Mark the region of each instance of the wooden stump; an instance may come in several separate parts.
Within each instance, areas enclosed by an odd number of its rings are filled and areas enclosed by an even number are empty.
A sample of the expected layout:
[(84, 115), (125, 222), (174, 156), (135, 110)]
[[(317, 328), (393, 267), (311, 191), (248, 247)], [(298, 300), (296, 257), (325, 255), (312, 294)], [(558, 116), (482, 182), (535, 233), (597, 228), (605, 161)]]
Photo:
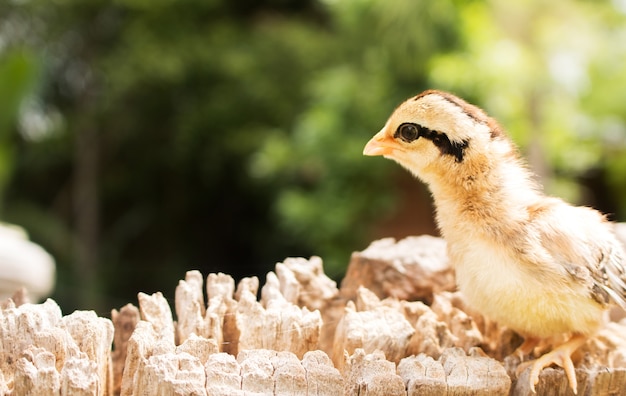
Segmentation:
[[(259, 280), (253, 276), (236, 283), (226, 274), (209, 274), (206, 279), (197, 271), (189, 271), (176, 287), (174, 307), (178, 321), (174, 322), (171, 308), (161, 293), (138, 295), (138, 307), (129, 304), (111, 313), (111, 320), (97, 317), (92, 311), (78, 311), (64, 317), (52, 299), (40, 304), (18, 304), (29, 300), (23, 294), (4, 303), (0, 312), (0, 394), (25, 395), (346, 395), (530, 395), (527, 371), (515, 376), (519, 360), (508, 356), (523, 341), (516, 333), (500, 327), (470, 309), (454, 288), (454, 278), (445, 255), (445, 241), (431, 237), (415, 237), (396, 242), (390, 239), (375, 242), (363, 252), (354, 253), (341, 289), (323, 273), (321, 258), (292, 258), (276, 265), (276, 271), (268, 273), (258, 301)], [(620, 395), (626, 388), (626, 320), (623, 313), (615, 311), (607, 325), (574, 355), (580, 395)], [(568, 382), (561, 368), (546, 368), (541, 374), (536, 388), (539, 395), (570, 394)]]

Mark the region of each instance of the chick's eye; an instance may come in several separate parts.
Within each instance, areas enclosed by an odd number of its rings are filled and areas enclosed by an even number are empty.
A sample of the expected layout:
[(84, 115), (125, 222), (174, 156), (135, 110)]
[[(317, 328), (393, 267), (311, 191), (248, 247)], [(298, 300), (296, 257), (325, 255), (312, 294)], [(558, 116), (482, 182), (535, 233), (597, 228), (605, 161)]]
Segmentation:
[(411, 142), (419, 138), (419, 128), (414, 124), (406, 123), (399, 126), (396, 132), (396, 137), (400, 136), (399, 137), (406, 142)]

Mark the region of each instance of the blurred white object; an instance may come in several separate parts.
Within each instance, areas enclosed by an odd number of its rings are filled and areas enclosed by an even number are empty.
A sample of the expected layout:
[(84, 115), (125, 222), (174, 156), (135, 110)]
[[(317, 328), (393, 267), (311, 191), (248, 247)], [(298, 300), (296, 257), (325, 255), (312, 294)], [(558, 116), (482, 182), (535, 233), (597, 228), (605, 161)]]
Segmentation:
[(26, 231), (20, 227), (0, 222), (0, 301), (10, 297), (21, 287), (26, 288), (30, 299), (35, 303), (43, 298), (49, 296), (53, 289), (55, 281), (55, 261), (43, 248), (29, 240)]

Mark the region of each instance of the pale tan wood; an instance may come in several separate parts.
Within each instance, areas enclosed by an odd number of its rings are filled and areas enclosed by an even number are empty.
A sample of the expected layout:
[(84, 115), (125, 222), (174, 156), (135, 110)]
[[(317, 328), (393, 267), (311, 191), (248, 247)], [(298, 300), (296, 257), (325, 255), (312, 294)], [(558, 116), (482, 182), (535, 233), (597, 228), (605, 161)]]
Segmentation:
[(203, 366), (199, 359), (185, 352), (179, 353), (166, 353), (153, 355), (146, 359), (141, 360), (135, 375), (134, 384), (133, 395), (158, 395), (160, 396), (173, 395), (206, 396), (205, 382), (206, 378)]
[[(586, 393), (592, 396), (613, 395), (617, 395), (625, 392), (626, 376), (626, 367), (622, 367), (620, 368), (614, 368), (608, 369), (604, 368), (600, 368), (590, 373), (588, 383), (587, 381), (587, 386), (590, 392)], [(584, 393), (580, 392), (578, 393), (582, 394)]]
[(413, 327), (420, 330), (415, 332), (407, 345), (407, 356), (424, 353), (437, 359), (441, 356), (442, 352), (447, 348), (455, 346), (456, 338), (450, 331), (446, 323), (440, 320), (438, 316), (426, 305), (420, 302), (405, 303), (406, 313), (409, 313), (408, 318)]
[[(111, 346), (113, 339), (114, 328), (112, 322), (108, 319), (98, 317), (93, 311), (76, 311), (71, 314), (63, 317), (60, 323), (60, 327), (68, 332), (79, 347), (80, 351), (86, 354), (87, 359), (80, 359), (85, 361), (81, 363), (75, 359), (72, 360), (71, 373), (81, 373), (80, 367), (84, 367), (86, 371), (88, 367), (94, 366), (96, 378), (81, 381), (93, 381), (96, 391), (96, 395), (100, 396), (112, 394), (113, 386), (111, 351)], [(65, 371), (70, 369), (67, 363), (63, 366)], [(78, 389), (79, 387), (72, 385), (73, 389)], [(74, 380), (70, 377), (70, 385)]]
[(275, 269), (280, 285), (280, 292), (286, 300), (300, 307), (307, 307), (310, 311), (319, 310), (322, 317), (322, 326), (317, 347), (328, 354), (332, 354), (335, 330), (343, 314), (345, 305), (347, 300), (339, 295), (339, 290), (335, 281), (329, 278), (324, 272), (322, 258), (314, 256), (309, 259), (301, 258), (287, 258), (281, 263), (277, 263)]
[[(48, 300), (44, 303), (36, 305), (26, 304), (16, 307), (13, 301), (9, 299), (1, 311), (0, 322), (0, 339), (2, 343), (0, 350), (0, 370), (3, 374), (6, 382), (12, 385), (16, 368), (15, 364), (28, 347), (41, 347), (47, 350), (43, 345), (38, 345), (42, 330), (56, 328), (62, 316), (60, 308), (53, 300)], [(57, 343), (53, 337), (46, 337), (46, 344), (53, 347), (52, 351), (58, 350), (58, 354), (63, 357), (66, 348), (53, 348), (64, 343), (62, 339)], [(56, 358), (53, 363), (56, 365)]]
[[(597, 336), (590, 339), (576, 354), (578, 358), (574, 361), (579, 365), (576, 369), (576, 374), (578, 385), (578, 395), (621, 395), (626, 388), (626, 350), (625, 344), (626, 340), (625, 326), (614, 323), (610, 323), (599, 332)], [(560, 368), (555, 369), (551, 368), (543, 370), (540, 374), (538, 383), (536, 387), (537, 394), (554, 394), (573, 395), (566, 377)], [(512, 382), (515, 395), (533, 395), (528, 380), (529, 368)]]
[[(143, 320), (138, 322), (132, 335), (128, 341), (127, 348), (127, 353), (124, 370), (122, 378), (121, 391), (121, 396), (132, 396), (135, 389), (135, 375), (142, 361), (152, 355), (154, 350), (158, 347), (157, 343), (159, 343), (158, 334), (151, 323)], [(171, 347), (172, 351), (176, 348), (172, 342)]]
[(31, 346), (23, 351), (23, 355), (16, 362), (14, 369), (14, 376), (13, 393), (17, 395), (34, 396), (49, 396), (58, 395), (60, 391), (61, 376), (56, 368), (55, 355), (44, 348)]
[(209, 396), (243, 396), (245, 392), (241, 389), (242, 385), (241, 368), (239, 364), (233, 355), (226, 353), (217, 353), (209, 355), (205, 365), (206, 379), (206, 391)]
[(271, 331), (265, 328), (265, 309), (257, 302), (256, 295), (258, 288), (258, 279), (255, 281), (250, 280), (255, 278), (244, 279), (239, 284), (237, 289), (236, 298), (238, 302), (235, 316), (237, 331), (239, 332), (238, 349), (239, 351), (263, 348), (263, 332)]
[(415, 331), (402, 313), (395, 308), (387, 306), (380, 301), (372, 292), (364, 288), (358, 288), (358, 304), (349, 302), (345, 310), (345, 315), (337, 327), (335, 335), (335, 340), (332, 357), (337, 368), (342, 369), (344, 351), (351, 355), (358, 349), (362, 349), (368, 354), (380, 349), (390, 361), (399, 362), (402, 357), (406, 356), (406, 352), (409, 342)]
[[(546, 368), (539, 374), (539, 381), (535, 388), (536, 394), (531, 389), (529, 379), (529, 369), (522, 373), (515, 383), (513, 384), (512, 393), (517, 396), (545, 395), (556, 395), (571, 396), (575, 395), (571, 389), (567, 379), (560, 369)], [(587, 395), (592, 394), (587, 383), (588, 371), (581, 369), (576, 369), (576, 375), (578, 383), (578, 394)], [(612, 393), (615, 395), (619, 395), (619, 393)], [(601, 392), (600, 395), (606, 395)]]
[(93, 311), (77, 311), (70, 315), (63, 317), (57, 304), (50, 299), (42, 304), (23, 304), (18, 307), (11, 303), (5, 305), (1, 312), (0, 319), (2, 373), (6, 387), (13, 390), (13, 394), (63, 394), (108, 395), (112, 394), (112, 378), (110, 349), (113, 336), (113, 326), (110, 320), (98, 317)]
[(113, 309), (111, 313), (111, 318), (114, 328), (114, 332), (113, 349), (111, 353), (111, 357), (113, 369), (113, 394), (120, 394), (121, 390), (121, 385), (125, 362), (127, 354), (128, 341), (134, 331), (136, 326), (140, 319), (139, 309), (135, 306), (129, 303), (121, 308), (120, 311)]
[(61, 395), (93, 396), (97, 395), (110, 394), (109, 384), (100, 385), (104, 383), (99, 381), (101, 368), (93, 361), (86, 359), (69, 358), (65, 363), (61, 371), (60, 392)]
[(273, 374), (274, 386), (274, 394), (279, 395), (306, 395), (308, 387), (307, 384), (307, 377), (305, 369), (296, 355), (290, 352), (277, 352), (271, 360), (274, 370)]
[(445, 395), (447, 390), (446, 375), (441, 363), (433, 358), (422, 353), (422, 354), (410, 356), (402, 359), (397, 367), (397, 373), (404, 381), (407, 391), (408, 396), (421, 395)]
[(358, 287), (363, 286), (375, 293), (381, 299), (391, 296), (406, 301), (421, 300), (430, 302), (433, 294), (442, 291), (455, 290), (455, 282), (453, 270), (449, 267), (446, 252), (446, 244), (443, 239), (425, 235), (417, 237), (408, 237), (399, 241), (392, 238), (387, 238), (372, 242), (364, 251), (353, 253), (345, 276), (341, 283), (341, 295), (348, 299), (355, 299)]
[(206, 374), (206, 389), (208, 395), (306, 395), (335, 396), (343, 393), (343, 380), (338, 370), (334, 368), (328, 356), (320, 351), (308, 352), (301, 362), (293, 352), (260, 349), (241, 351), (236, 360), (230, 355), (223, 353), (211, 354), (205, 366)]
[(611, 367), (621, 367), (626, 368), (626, 319), (622, 319), (619, 323), (615, 322), (609, 322), (598, 332), (596, 336), (588, 340), (587, 343), (580, 348), (580, 353), (585, 354), (584, 365), (591, 367), (599, 365)]
[(238, 355), (237, 360), (241, 368), (241, 376), (242, 382), (241, 389), (246, 392), (261, 393), (268, 393), (273, 389), (274, 385), (273, 375), (274, 369), (271, 360), (275, 355), (275, 351), (263, 349), (252, 349), (250, 350), (242, 350)]
[(321, 310), (325, 308), (328, 301), (338, 296), (339, 292), (336, 282), (329, 278), (324, 272), (322, 258), (313, 255), (309, 260), (302, 258), (288, 258), (282, 263), (276, 264), (275, 270), (280, 282), (281, 292), (286, 300), (301, 307), (305, 306), (311, 310)]
[(238, 351), (239, 331), (236, 325), (236, 319), (237, 303), (234, 299), (235, 284), (234, 280), (231, 276), (221, 273), (216, 274), (209, 274), (206, 281), (206, 289), (208, 297), (208, 305), (205, 317), (205, 324), (208, 329), (205, 337), (215, 339), (221, 351), (230, 353), (236, 355)]
[(287, 301), (280, 292), (280, 286), (276, 275), (268, 272), (267, 281), (262, 292), (264, 305), (256, 300), (255, 290), (241, 285), (237, 292), (238, 300), (236, 315), (236, 325), (240, 334), (239, 343), (239, 351), (254, 349), (268, 349), (293, 352), (300, 358), (308, 351), (317, 348), (322, 322), (319, 311), (310, 311), (305, 307), (301, 308)]
[(214, 298), (229, 299), (233, 299), (235, 291), (235, 282), (233, 278), (229, 275), (221, 273), (212, 273), (207, 276), (206, 283), (206, 290), (209, 301)]
[(235, 299), (239, 302), (242, 298), (242, 293), (246, 292), (254, 296), (256, 296), (258, 292), (259, 288), (259, 279), (256, 276), (243, 278), (238, 282), (235, 294)]
[(174, 345), (175, 343), (175, 328), (170, 307), (167, 301), (164, 297), (161, 292), (159, 292), (149, 295), (139, 292), (138, 297), (139, 307), (142, 321), (143, 320), (150, 322), (161, 340), (165, 341)]
[[(215, 340), (198, 336), (193, 333), (180, 346), (175, 346), (170, 336), (157, 333), (152, 323), (140, 320), (128, 343), (127, 358), (122, 383), (122, 395), (146, 394), (155, 395), (204, 395), (206, 382), (205, 365), (211, 354), (219, 351)], [(152, 316), (160, 321), (161, 315)]]
[(370, 354), (366, 354), (363, 349), (356, 349), (352, 355), (346, 354), (343, 374), (344, 378), (344, 395), (375, 396), (401, 396), (406, 395), (405, 385), (403, 379), (396, 374), (396, 367), (394, 363), (386, 360), (385, 356), (380, 350)]
[(188, 271), (185, 276), (185, 280), (180, 280), (175, 292), (175, 311), (177, 316), (176, 333), (177, 337), (176, 340), (178, 344), (182, 343), (188, 338), (190, 334), (194, 334), (206, 337), (208, 334), (208, 329), (205, 325), (204, 320), (206, 310), (203, 293), (203, 279), (202, 274), (198, 271)]
[(433, 302), (431, 306), (432, 311), (436, 314), (438, 318), (447, 324), (448, 329), (454, 337), (454, 346), (459, 347), (466, 351), (475, 346), (481, 345), (484, 340), (483, 336), (479, 330), (477, 324), (469, 315), (453, 305), (453, 294), (446, 292), (442, 292), (433, 296)]
[(308, 395), (325, 396), (336, 396), (342, 394), (343, 390), (343, 379), (340, 373), (333, 365), (331, 360), (327, 354), (319, 350), (314, 350), (306, 353), (303, 358), (302, 365), (306, 372)]
[(482, 355), (479, 353), (472, 356), (467, 356), (461, 348), (449, 348), (444, 351), (440, 359), (441, 363), (446, 374), (446, 378), (447, 394), (451, 396), (460, 396), (479, 395), (483, 396), (498, 395), (508, 395), (511, 384), (511, 380), (503, 366), (495, 360)]
[(401, 360), (397, 367), (397, 373), (403, 380), (408, 395), (508, 395), (511, 381), (504, 367), (498, 362), (479, 353), (473, 352), (468, 356), (461, 348), (447, 348), (438, 361), (424, 354), (408, 357)]
[(322, 308), (321, 313), (323, 322), (319, 341), (319, 349), (331, 356), (333, 355), (333, 351), (336, 331), (337, 327), (345, 313), (347, 300), (341, 297), (335, 297), (327, 300), (326, 305)]
[[(287, 259), (267, 275), (258, 300), (259, 279), (247, 277), (237, 284), (226, 274), (208, 274), (204, 298), (202, 274), (190, 270), (176, 288), (174, 304), (179, 322), (173, 322), (171, 308), (161, 293), (138, 295), (139, 310), (130, 304), (112, 313), (113, 323), (85, 310), (64, 316), (52, 299), (40, 304), (18, 304), (8, 299), (0, 311), (0, 394), (108, 395), (115, 394), (271, 395), (294, 394), (325, 395), (384, 395), (425, 394), (468, 395), (497, 394), (530, 395), (527, 371), (515, 378), (519, 359), (507, 356), (522, 342), (522, 337), (489, 321), (466, 304), (462, 295), (450, 289), (450, 275), (439, 239), (423, 238), (373, 243), (366, 251), (353, 257), (352, 269), (344, 280), (345, 290), (338, 290), (335, 283), (324, 275), (321, 259)], [(620, 394), (626, 387), (626, 320), (619, 314), (576, 352), (574, 360), (581, 395)], [(540, 372), (537, 395), (570, 394), (568, 382), (561, 368), (549, 368)], [(398, 291), (392, 288), (402, 274), (410, 278), (418, 273), (425, 278), (410, 285), (400, 282)], [(546, 342), (535, 349), (535, 357), (551, 346)], [(402, 296), (423, 296), (421, 301), (398, 300)], [(373, 290), (358, 284), (366, 280)], [(434, 252), (425, 251), (430, 244)]]
[[(276, 329), (275, 334), (268, 333), (267, 347), (279, 351), (289, 351), (293, 353), (301, 359), (306, 352), (317, 349), (322, 325), (322, 321), (321, 316), (318, 310), (310, 311), (306, 306), (300, 307), (284, 298), (280, 290), (280, 284), (276, 275), (271, 272), (267, 274), (266, 283), (262, 289), (262, 298), (261, 302), (264, 306), (266, 310), (266, 317), (271, 319), (265, 323), (275, 322), (269, 326)], [(267, 299), (263, 299), (263, 295), (274, 295), (274, 298)]]
[(0, 370), (0, 395), (1, 395), (9, 394), (10, 388), (9, 390), (9, 385), (6, 381), (3, 373)]
[[(227, 317), (235, 315), (236, 305), (233, 299), (234, 287), (234, 280), (230, 276), (222, 274), (210, 274), (207, 278), (206, 287), (208, 299), (208, 306), (205, 306), (203, 295), (203, 283), (202, 276), (199, 271), (189, 271), (186, 275), (186, 279), (180, 282), (176, 289), (175, 300), (175, 308), (178, 319), (177, 326), (177, 343), (182, 343), (192, 334), (207, 338), (215, 339), (218, 345), (222, 346), (232, 343), (234, 337), (224, 340), (224, 327), (232, 326), (233, 320)], [(224, 349), (234, 353), (233, 347), (229, 346)], [(238, 336), (237, 331), (233, 333)]]
[(203, 365), (208, 361), (210, 355), (220, 352), (215, 339), (201, 337), (192, 333), (182, 344), (177, 346), (175, 350), (176, 353), (187, 353), (198, 358)]

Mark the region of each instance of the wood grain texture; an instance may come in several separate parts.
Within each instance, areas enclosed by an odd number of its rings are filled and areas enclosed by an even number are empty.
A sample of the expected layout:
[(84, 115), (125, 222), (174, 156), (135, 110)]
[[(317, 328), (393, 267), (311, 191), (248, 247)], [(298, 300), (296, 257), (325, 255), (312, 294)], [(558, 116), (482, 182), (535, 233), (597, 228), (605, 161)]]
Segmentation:
[[(462, 295), (455, 291), (445, 255), (440, 254), (443, 241), (429, 236), (396, 242), (389, 239), (373, 243), (368, 249), (354, 254), (341, 289), (324, 274), (320, 257), (287, 259), (268, 274), (262, 288), (256, 277), (242, 279), (236, 286), (231, 276), (211, 273), (205, 279), (198, 271), (189, 271), (176, 287), (174, 306), (177, 322), (163, 294), (138, 294), (138, 308), (130, 304), (112, 312), (111, 321), (86, 310), (63, 316), (55, 301), (17, 306), (13, 300), (4, 301), (0, 313), (0, 394), (39, 395), (333, 395), (530, 395), (527, 373), (514, 374), (520, 359), (509, 355), (523, 341), (520, 336), (493, 323), (468, 307)], [(623, 312), (614, 311), (609, 322), (574, 355), (579, 395), (621, 395), (626, 387), (626, 320)], [(538, 395), (572, 394), (561, 368), (543, 369), (536, 388)], [(537, 356), (551, 346), (546, 344), (536, 347)], [(397, 291), (391, 286), (401, 278)], [(411, 295), (410, 301), (398, 297)]]

